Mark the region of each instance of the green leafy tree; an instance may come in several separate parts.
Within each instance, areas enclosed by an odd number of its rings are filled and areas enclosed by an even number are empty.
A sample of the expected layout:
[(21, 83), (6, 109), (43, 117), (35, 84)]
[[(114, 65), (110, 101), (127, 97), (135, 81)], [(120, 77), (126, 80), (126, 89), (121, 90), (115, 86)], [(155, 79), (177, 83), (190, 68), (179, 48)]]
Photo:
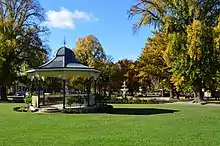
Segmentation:
[(113, 64), (112, 59), (113, 58), (108, 58), (108, 59), (104, 61), (102, 66), (99, 68), (100, 72), (100, 73), (99, 77), (97, 81), (98, 89), (99, 93), (102, 93), (103, 91), (104, 96), (106, 96), (106, 92), (108, 91), (111, 97), (112, 89), (114, 89), (110, 87), (112, 87), (111, 84), (112, 86), (112, 81), (111, 77)]
[[(220, 81), (220, 73), (219, 75), (220, 71), (218, 70), (217, 69), (217, 73), (211, 77), (207, 78), (207, 82), (206, 86), (211, 92), (213, 97), (214, 95), (215, 97), (215, 92), (218, 91), (220, 91), (220, 83), (219, 85)], [(213, 28), (212, 32), (213, 31), (214, 46), (214, 50), (215, 54), (219, 54), (220, 52), (220, 18), (219, 16), (217, 23), (217, 25)], [(215, 63), (220, 62), (220, 57), (219, 55), (215, 55), (215, 60), (212, 61), (217, 65), (219, 65)], [(219, 68), (220, 68), (220, 66), (216, 66)]]
[(219, 54), (215, 49), (213, 35), (213, 27), (215, 27), (217, 23), (218, 18), (220, 14), (220, 2), (213, 0), (208, 1), (192, 0), (188, 1), (182, 0), (173, 0), (169, 1), (163, 0), (150, 1), (142, 0), (138, 0), (137, 4), (132, 7), (129, 12), (131, 17), (137, 15), (141, 16), (139, 20), (135, 25), (136, 29), (141, 27), (141, 26), (154, 24), (158, 31), (164, 32), (168, 38), (168, 43), (167, 47), (166, 54), (169, 54), (169, 62), (170, 70), (172, 74), (171, 80), (177, 88), (184, 86), (193, 90), (195, 94), (195, 102), (201, 102), (203, 97), (202, 93), (202, 89), (207, 83), (208, 79), (214, 77), (217, 72), (219, 68), (219, 62), (216, 62), (216, 58), (218, 58)]
[[(61, 93), (60, 92), (63, 86), (62, 85), (62, 80), (57, 78), (51, 77), (47, 77), (49, 78), (46, 78), (44, 82), (40, 82), (42, 83), (41, 87), (45, 87), (43, 88), (47, 91), (44, 92), (54, 93), (53, 94), (57, 93)], [(37, 87), (36, 85), (35, 89)]]
[(11, 85), (14, 81), (18, 79), (20, 75), (19, 75), (23, 70), (23, 65), (25, 64), (29, 67), (34, 67), (41, 64), (45, 60), (48, 51), (46, 46), (44, 46), (44, 42), (43, 38), (44, 34), (47, 34), (48, 30), (46, 27), (42, 27), (39, 25), (44, 19), (44, 12), (38, 1), (34, 0), (9, 0), (5, 1), (0, 1), (0, 7), (1, 5), (0, 14), (0, 58), (2, 58), (2, 64), (0, 77), (1, 95), (2, 93), (1, 100), (7, 100), (6, 91), (6, 86)]
[(126, 81), (126, 85), (128, 82), (126, 80), (126, 74), (127, 74), (132, 63), (132, 61), (127, 59), (122, 59), (124, 60), (120, 60), (115, 63), (115, 65), (118, 71), (118, 79), (119, 79), (118, 81), (119, 85), (119, 89), (120, 89), (124, 81)]
[(127, 73), (125, 75), (125, 80), (130, 93), (131, 93), (131, 96), (134, 96), (134, 92), (137, 91), (138, 91), (139, 86), (140, 86), (138, 74), (139, 74), (138, 62), (136, 61), (134, 61), (130, 63), (129, 66)]
[(132, 60), (124, 59), (123, 60), (119, 60), (119, 61), (115, 63), (114, 67), (115, 71), (116, 71), (114, 77), (115, 75), (115, 83), (117, 84), (117, 88), (119, 92), (122, 87), (123, 82), (125, 81), (131, 95), (133, 95), (134, 91), (138, 91), (137, 90), (140, 84), (139, 85), (138, 71), (139, 73), (137, 66), (137, 62), (133, 62)]

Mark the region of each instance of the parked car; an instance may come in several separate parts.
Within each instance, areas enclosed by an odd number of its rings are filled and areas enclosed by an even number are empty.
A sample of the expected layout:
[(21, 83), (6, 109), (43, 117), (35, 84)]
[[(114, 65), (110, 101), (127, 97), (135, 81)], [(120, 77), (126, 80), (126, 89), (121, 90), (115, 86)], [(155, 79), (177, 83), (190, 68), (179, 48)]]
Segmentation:
[(16, 92), (15, 95), (18, 96), (26, 96), (30, 94), (30, 93), (26, 91), (22, 91), (20, 92)]
[[(78, 91), (70, 90), (66, 89), (65, 92), (67, 94), (78, 94)], [(63, 90), (61, 90), (61, 94), (63, 94)]]

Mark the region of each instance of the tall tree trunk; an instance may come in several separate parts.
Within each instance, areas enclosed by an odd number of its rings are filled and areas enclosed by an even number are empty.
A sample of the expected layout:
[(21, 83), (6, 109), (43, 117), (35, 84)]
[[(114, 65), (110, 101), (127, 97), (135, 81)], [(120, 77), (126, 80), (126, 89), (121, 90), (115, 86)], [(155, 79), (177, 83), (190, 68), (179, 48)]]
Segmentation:
[(101, 94), (101, 87), (99, 83), (98, 88), (98, 93)]
[(109, 100), (111, 100), (112, 92), (113, 91), (109, 90)]
[(134, 96), (134, 90), (132, 88), (130, 92), (132, 97)]
[(171, 82), (170, 86), (171, 84), (170, 97), (170, 98), (174, 98), (174, 86)]
[(197, 81), (197, 86), (194, 92), (194, 103), (200, 103), (204, 101), (203, 98), (204, 95), (202, 91), (202, 85), (200, 80), (198, 83)]
[(204, 101), (204, 96), (202, 90), (203, 89), (199, 90), (198, 94), (198, 98), (199, 102), (200, 102)]
[(193, 103), (196, 103), (197, 101), (197, 92), (195, 91), (193, 91), (194, 97)]
[(162, 97), (164, 97), (164, 87), (162, 87), (161, 96)]
[(173, 85), (170, 91), (170, 98), (174, 98), (174, 90)]
[(3, 101), (7, 101), (7, 90), (6, 86), (1, 86), (1, 90), (0, 88), (1, 92), (1, 100)]
[(106, 86), (105, 84), (104, 87), (104, 91), (103, 89), (104, 95), (105, 98), (107, 96), (106, 91), (107, 91)]
[(176, 91), (176, 97), (179, 101), (180, 97), (180, 92), (178, 91)]
[(194, 96), (194, 99), (195, 103), (199, 103), (203, 102), (203, 94), (201, 89), (201, 91), (199, 90), (197, 91), (196, 92), (196, 96)]

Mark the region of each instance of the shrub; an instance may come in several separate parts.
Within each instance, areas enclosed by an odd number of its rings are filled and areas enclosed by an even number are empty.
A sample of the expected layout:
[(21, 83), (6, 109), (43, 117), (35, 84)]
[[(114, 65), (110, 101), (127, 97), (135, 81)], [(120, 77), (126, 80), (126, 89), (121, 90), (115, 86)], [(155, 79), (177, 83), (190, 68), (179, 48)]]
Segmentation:
[(101, 94), (96, 94), (95, 97), (95, 101), (99, 103), (100, 103), (105, 101), (105, 97)]
[(81, 98), (83, 97), (79, 95), (79, 96), (76, 97), (76, 103), (79, 103), (80, 105), (84, 104), (84, 98)]
[(24, 99), (24, 101), (27, 105), (28, 108), (30, 104), (31, 104), (32, 100), (32, 95), (31, 94), (27, 95)]
[(164, 101), (155, 99), (148, 99), (148, 104), (159, 104), (166, 103)]
[(134, 100), (135, 104), (141, 104), (142, 102), (142, 100), (138, 98), (137, 100), (136, 98), (135, 102)]
[(70, 105), (70, 109), (71, 107), (74, 102), (74, 97), (70, 96), (67, 96), (66, 101), (66, 103), (69, 107)]

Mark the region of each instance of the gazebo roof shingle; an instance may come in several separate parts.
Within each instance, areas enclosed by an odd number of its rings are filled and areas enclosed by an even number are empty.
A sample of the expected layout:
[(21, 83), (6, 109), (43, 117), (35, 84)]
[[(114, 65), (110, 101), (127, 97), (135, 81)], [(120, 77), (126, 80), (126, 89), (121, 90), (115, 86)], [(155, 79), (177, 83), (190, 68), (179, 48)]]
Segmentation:
[(81, 63), (76, 59), (75, 55), (72, 50), (66, 47), (62, 47), (59, 49), (58, 50), (56, 54), (56, 57), (54, 58), (50, 61), (34, 69), (41, 69), (58, 68), (79, 68), (84, 69), (82, 68), (88, 69), (91, 67), (86, 66)]

